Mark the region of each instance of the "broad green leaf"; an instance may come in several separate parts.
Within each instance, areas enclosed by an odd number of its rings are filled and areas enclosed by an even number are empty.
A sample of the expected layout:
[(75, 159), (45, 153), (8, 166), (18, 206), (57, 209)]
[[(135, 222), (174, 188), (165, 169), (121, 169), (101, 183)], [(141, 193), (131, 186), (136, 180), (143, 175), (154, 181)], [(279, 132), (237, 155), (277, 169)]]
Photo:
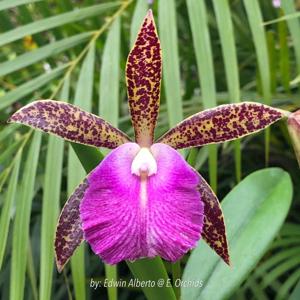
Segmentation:
[[(53, 247), (56, 225), (59, 211), (62, 170), (64, 144), (63, 140), (54, 136), (49, 136), (48, 141), (45, 174), (42, 210), (41, 233), (41, 246), (40, 269), (40, 276), (39, 299), (51, 300), (52, 280), (53, 276), (54, 258), (54, 252)], [(67, 78), (65, 82), (61, 93), (60, 98), (64, 99), (68, 99), (69, 95), (69, 78)]]
[[(216, 93), (214, 69), (212, 51), (209, 32), (206, 7), (204, 1), (191, 0), (187, 0), (187, 5), (193, 39), (193, 43), (195, 51), (199, 79), (204, 108), (210, 108), (216, 106)], [(217, 189), (217, 149), (215, 145), (211, 145), (209, 148), (209, 181), (215, 193)]]
[(202, 281), (203, 286), (198, 288), (191, 288), (187, 287), (182, 289), (182, 299), (223, 299), (229, 297), (255, 266), (268, 248), (281, 226), (286, 216), (290, 206), (292, 197), (292, 183), (289, 174), (282, 170), (277, 168), (268, 168), (253, 173), (247, 177), (230, 192), (224, 199), (222, 203), (223, 212), (225, 217), (225, 222), (227, 226), (227, 234), (230, 250), (232, 264), (231, 268), (225, 265), (208, 247), (205, 243), (201, 242), (197, 248), (193, 251), (187, 264), (183, 278), (185, 280), (192, 280), (193, 282)]
[(135, 41), (140, 27), (145, 16), (147, 12), (148, 4), (147, 6), (147, 1), (143, 0), (137, 0), (132, 18), (130, 30), (130, 47), (132, 47)]
[(16, 214), (14, 219), (11, 264), (10, 287), (10, 299), (15, 300), (22, 300), (25, 286), (25, 279), (27, 252), (29, 241), (29, 231), (31, 207), (34, 194), (34, 190), (39, 153), (41, 141), (41, 132), (35, 132), (33, 137), (25, 163), (20, 189), (16, 202)]
[(115, 20), (110, 29), (105, 43), (104, 50), (101, 61), (100, 81), (99, 90), (99, 115), (114, 126), (118, 126), (119, 106), (119, 90), (120, 56), (120, 17), (115, 19)]
[(4, 198), (4, 202), (1, 210), (0, 225), (0, 241), (1, 239), (0, 248), (0, 271), (1, 269), (5, 252), (7, 239), (11, 217), (13, 204), (16, 194), (20, 165), (22, 154), (21, 150), (17, 155), (15, 159), (14, 166), (9, 182), (5, 197)]
[[(93, 42), (83, 62), (76, 87), (74, 103), (76, 105), (87, 111), (91, 111), (92, 103), (92, 95), (94, 72), (95, 50), (95, 45)], [(83, 243), (76, 251), (71, 260), (71, 267), (76, 299), (84, 300), (86, 297), (85, 270), (84, 257), (85, 248)], [(83, 180), (86, 175), (85, 171), (71, 146), (69, 147), (68, 164), (68, 195), (71, 195), (79, 183)]]
[(159, 35), (161, 43), (163, 66), (163, 75), (167, 106), (168, 108), (169, 127), (173, 126), (177, 123), (182, 120), (183, 116), (182, 106), (179, 62), (178, 41), (177, 34), (176, 13), (175, 0), (159, 0), (158, 5), (159, 27)]
[(74, 47), (79, 44), (87, 40), (92, 34), (92, 32), (85, 32), (74, 36), (68, 37), (64, 39), (51, 43), (48, 45), (39, 48), (33, 51), (28, 52), (16, 57), (15, 59), (6, 61), (0, 64), (0, 77), (10, 73), (20, 69), (31, 65), (39, 61), (48, 57), (53, 56), (70, 48)]
[(2, 0), (0, 3), (0, 10), (3, 10), (16, 7), (17, 6), (25, 4), (29, 4), (40, 1), (42, 0)]
[(45, 85), (55, 78), (62, 74), (65, 69), (68, 65), (69, 64), (66, 64), (61, 66), (54, 69), (48, 73), (43, 74), (19, 86), (15, 89), (5, 94), (4, 96), (0, 97), (0, 109), (3, 109), (7, 107), (15, 102), (21, 98), (35, 91), (39, 88)]
[[(113, 23), (109, 31), (104, 47), (101, 63), (99, 93), (99, 115), (114, 126), (118, 126), (119, 110), (119, 90), (120, 56), (120, 17), (117, 17)], [(115, 266), (105, 265), (105, 272), (107, 280), (117, 280), (117, 267)], [(111, 300), (117, 300), (117, 287), (108, 287), (108, 298)]]
[(17, 40), (26, 36), (41, 32), (47, 30), (69, 23), (73, 22), (77, 22), (100, 14), (105, 13), (109, 10), (119, 6), (119, 3), (115, 2), (108, 2), (79, 9), (76, 9), (70, 12), (65, 13), (36, 21), (32, 23), (24, 25), (15, 29), (5, 32), (0, 35), (0, 46), (4, 45)]

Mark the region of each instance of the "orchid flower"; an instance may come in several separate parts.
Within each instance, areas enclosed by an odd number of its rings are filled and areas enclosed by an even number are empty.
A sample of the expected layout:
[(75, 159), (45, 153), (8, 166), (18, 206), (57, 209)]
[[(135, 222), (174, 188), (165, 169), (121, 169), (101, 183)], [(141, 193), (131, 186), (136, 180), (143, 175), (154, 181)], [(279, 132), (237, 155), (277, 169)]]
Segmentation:
[(108, 264), (115, 264), (124, 260), (133, 261), (142, 258), (159, 256), (168, 261), (174, 262), (196, 246), (201, 237), (228, 265), (230, 261), (224, 221), (220, 204), (211, 188), (199, 173), (188, 164), (177, 150), (233, 140), (261, 130), (287, 115), (287, 112), (261, 104), (248, 102), (224, 105), (197, 113), (181, 122), (154, 142), (154, 132), (159, 110), (162, 61), (160, 44), (152, 12), (149, 11), (143, 22), (134, 45), (128, 57), (126, 71), (129, 107), (135, 134), (134, 142), (128, 136), (101, 118), (70, 104), (51, 100), (41, 100), (28, 104), (13, 115), (9, 121), (24, 124), (60, 136), (66, 140), (92, 146), (113, 149), (104, 159), (83, 181), (75, 190), (63, 208), (58, 222), (55, 240), (56, 261), (59, 272), (83, 240), (87, 241), (95, 254)]

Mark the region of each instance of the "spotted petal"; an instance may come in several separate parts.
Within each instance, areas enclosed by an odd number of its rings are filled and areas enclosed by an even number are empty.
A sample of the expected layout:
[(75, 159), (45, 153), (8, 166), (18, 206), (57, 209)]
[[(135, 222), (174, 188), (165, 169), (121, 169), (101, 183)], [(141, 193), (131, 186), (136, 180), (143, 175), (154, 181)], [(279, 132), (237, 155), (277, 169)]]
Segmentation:
[(173, 128), (169, 130), (166, 134), (159, 138), (157, 142), (166, 144), (176, 149), (200, 146), (208, 144), (217, 143), (233, 140), (245, 136), (263, 129), (287, 115), (287, 112), (264, 105), (258, 103), (244, 102), (243, 103), (222, 105), (215, 108), (206, 110), (196, 114), (186, 119)]
[(150, 10), (144, 20), (135, 43), (128, 57), (126, 68), (126, 79), (128, 92), (129, 106), (133, 125), (135, 132), (136, 142), (143, 146), (149, 146), (153, 143), (154, 131), (158, 115), (160, 94), (161, 74), (161, 50), (156, 28), (151, 10)]
[(131, 165), (134, 158), (141, 148), (135, 143), (127, 143), (112, 151), (91, 174), (88, 178), (89, 185), (80, 206), (80, 215), (85, 238), (91, 246), (93, 251), (107, 263), (114, 264), (124, 260), (134, 260), (144, 257), (153, 257), (158, 255), (169, 261), (176, 261), (190, 249), (194, 247), (201, 236), (204, 209), (198, 189), (199, 181), (199, 176), (184, 160), (181, 155), (167, 145), (155, 144), (150, 148), (157, 164), (157, 173), (149, 177), (142, 178), (131, 173)]
[(58, 271), (61, 272), (64, 266), (77, 248), (83, 240), (83, 234), (79, 212), (79, 207), (80, 203), (83, 198), (85, 192), (88, 187), (88, 183), (86, 178), (76, 189), (70, 197), (64, 206), (61, 212), (57, 226), (55, 240), (55, 244), (56, 262)]
[(222, 210), (220, 204), (216, 196), (210, 187), (204, 179), (199, 175), (200, 178), (199, 189), (202, 201), (204, 202), (204, 220), (202, 236), (203, 238), (214, 251), (229, 265), (230, 261), (227, 241), (226, 234), (225, 225)]
[(128, 142), (129, 138), (123, 133), (104, 120), (97, 116), (82, 110), (78, 107), (67, 103), (50, 100), (41, 100), (29, 104), (18, 111), (10, 118), (9, 122), (21, 123), (59, 136), (70, 141), (98, 147), (104, 147), (112, 149), (117, 147), (122, 144)]

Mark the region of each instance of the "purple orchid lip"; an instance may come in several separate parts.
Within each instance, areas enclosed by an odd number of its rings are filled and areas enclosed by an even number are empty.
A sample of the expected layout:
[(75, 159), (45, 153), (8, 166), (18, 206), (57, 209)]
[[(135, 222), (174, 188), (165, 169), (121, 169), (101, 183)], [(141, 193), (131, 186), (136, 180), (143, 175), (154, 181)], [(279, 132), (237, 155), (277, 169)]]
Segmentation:
[[(60, 272), (83, 239), (87, 241), (95, 253), (108, 263), (114, 264), (124, 260), (134, 260), (144, 257), (153, 257), (158, 255), (169, 261), (175, 261), (197, 245), (198, 240), (202, 237), (208, 244), (226, 263), (230, 264), (224, 219), (219, 201), (206, 181), (193, 169), (189, 166), (175, 149), (194, 147), (236, 139), (261, 130), (287, 116), (287, 112), (257, 103), (248, 102), (224, 105), (200, 112), (184, 120), (166, 133), (154, 143), (154, 134), (159, 108), (162, 58), (160, 44), (153, 16), (150, 9), (143, 22), (134, 46), (128, 57), (126, 68), (126, 78), (128, 93), (128, 101), (135, 134), (135, 143), (125, 134), (101, 118), (70, 104), (51, 100), (42, 100), (31, 103), (14, 114), (9, 121), (21, 123), (59, 136), (67, 140), (97, 147), (105, 147), (113, 150), (84, 180), (76, 189), (63, 208), (58, 222), (55, 241), (56, 263)], [(298, 134), (294, 126), (296, 119), (289, 118), (290, 127)]]
[(163, 144), (155, 144), (150, 147), (157, 164), (157, 173), (150, 176), (139, 176), (131, 173), (132, 162), (141, 149), (136, 143), (126, 143), (111, 152), (105, 159), (88, 177), (89, 186), (86, 191), (80, 205), (80, 215), (85, 239), (91, 246), (94, 252), (102, 258), (106, 263), (114, 264), (124, 260), (132, 261), (144, 257), (153, 257), (158, 255), (169, 261), (175, 261), (189, 250), (195, 246), (200, 237), (203, 224), (203, 204), (198, 190), (199, 178), (197, 174), (173, 148)]

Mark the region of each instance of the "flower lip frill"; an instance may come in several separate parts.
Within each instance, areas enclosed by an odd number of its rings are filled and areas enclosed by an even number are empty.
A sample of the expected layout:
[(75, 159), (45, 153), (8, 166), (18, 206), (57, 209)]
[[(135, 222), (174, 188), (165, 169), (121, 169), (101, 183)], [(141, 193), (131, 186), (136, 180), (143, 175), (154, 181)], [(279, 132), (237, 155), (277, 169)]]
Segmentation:
[(244, 103), (224, 105), (198, 113), (183, 121), (169, 131), (154, 143), (154, 133), (159, 107), (162, 62), (160, 44), (152, 14), (150, 10), (143, 22), (136, 41), (129, 55), (126, 67), (126, 77), (128, 92), (128, 101), (135, 134), (135, 143), (129, 137), (101, 118), (70, 104), (49, 100), (42, 100), (31, 103), (14, 114), (9, 121), (22, 123), (62, 137), (67, 140), (98, 147), (113, 149), (97, 167), (79, 185), (63, 207), (57, 227), (55, 245), (57, 266), (60, 271), (82, 241), (86, 240), (97, 255), (110, 265), (125, 260), (134, 260), (144, 257), (160, 256), (168, 261), (175, 261), (197, 245), (198, 240), (202, 237), (228, 265), (230, 262), (223, 215), (218, 199), (204, 179), (183, 158), (175, 149), (194, 147), (236, 139), (263, 129), (287, 115), (284, 111), (257, 103)]

